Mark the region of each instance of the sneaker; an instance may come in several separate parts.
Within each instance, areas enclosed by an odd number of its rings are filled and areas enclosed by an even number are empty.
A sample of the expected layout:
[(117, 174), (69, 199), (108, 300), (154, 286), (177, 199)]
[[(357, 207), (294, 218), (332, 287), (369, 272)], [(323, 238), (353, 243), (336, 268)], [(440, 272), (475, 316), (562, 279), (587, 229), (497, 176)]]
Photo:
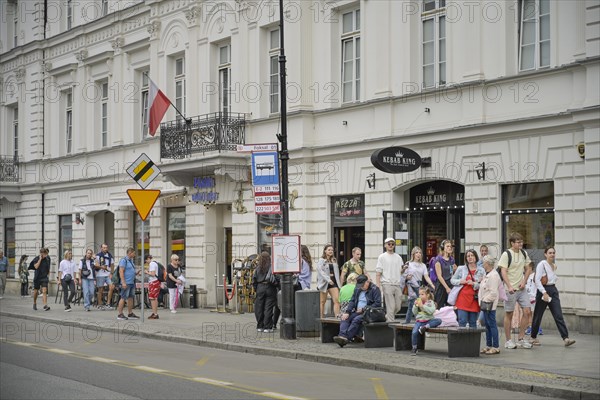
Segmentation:
[(543, 331), (542, 328), (539, 328), (538, 335), (543, 335)]
[(523, 339), (519, 339), (517, 342), (517, 347), (526, 349), (530, 349), (532, 348), (532, 344), (528, 341)]
[(364, 338), (362, 336), (358, 336), (358, 335), (354, 337), (353, 341), (356, 343), (362, 343), (364, 342)]
[(262, 332), (267, 333), (273, 333), (273, 329), (266, 329)]
[(348, 342), (348, 339), (342, 336), (334, 336), (333, 338), (334, 342), (336, 342), (340, 347), (344, 347)]
[(257, 328), (257, 332), (263, 332), (263, 329), (259, 328)]
[(88, 307), (84, 307), (84, 308), (86, 312), (90, 312), (90, 308)]
[(72, 310), (70, 306), (66, 306), (64, 311), (66, 312), (70, 312)]
[(429, 327), (427, 326), (429, 325), (422, 325), (424, 326), (420, 326), (418, 330), (419, 332), (419, 334), (423, 335), (424, 331), (425, 333)]
[(525, 335), (530, 336), (531, 334), (531, 326), (528, 326), (525, 332)]
[(128, 317), (124, 316), (124, 314), (119, 314), (117, 317), (118, 320), (128, 320)]
[(137, 320), (140, 318), (133, 313), (129, 313), (131, 314), (128, 314), (128, 319)]
[(418, 350), (417, 348), (413, 348), (411, 352), (411, 356), (416, 356), (418, 354)]
[(37, 310), (37, 305), (35, 304), (33, 304), (33, 310)]
[(517, 347), (517, 346), (513, 340), (511, 339), (507, 341), (506, 340), (505, 347), (507, 349), (516, 349)]
[(572, 345), (577, 342), (576, 341), (572, 339), (566, 338), (565, 337), (564, 342), (565, 347), (567, 347)]
[(171, 310), (170, 312), (174, 314), (178, 313), (177, 312), (176, 310)]
[(113, 306), (107, 305), (103, 308), (106, 310), (112, 310), (115, 308), (111, 307)]
[(47, 305), (44, 305), (43, 309), (45, 310), (43, 311), (49, 311), (50, 309), (51, 308)]
[(539, 346), (541, 345), (540, 341), (536, 338), (532, 339), (531, 338), (530, 343), (534, 346)]

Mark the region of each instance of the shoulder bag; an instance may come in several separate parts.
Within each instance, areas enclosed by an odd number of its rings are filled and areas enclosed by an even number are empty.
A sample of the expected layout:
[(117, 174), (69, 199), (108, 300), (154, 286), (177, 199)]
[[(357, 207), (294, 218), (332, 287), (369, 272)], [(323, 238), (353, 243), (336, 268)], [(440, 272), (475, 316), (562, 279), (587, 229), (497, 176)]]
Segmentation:
[(363, 312), (363, 321), (367, 323), (382, 322), (386, 321), (385, 311), (383, 307), (379, 307), (365, 306)]

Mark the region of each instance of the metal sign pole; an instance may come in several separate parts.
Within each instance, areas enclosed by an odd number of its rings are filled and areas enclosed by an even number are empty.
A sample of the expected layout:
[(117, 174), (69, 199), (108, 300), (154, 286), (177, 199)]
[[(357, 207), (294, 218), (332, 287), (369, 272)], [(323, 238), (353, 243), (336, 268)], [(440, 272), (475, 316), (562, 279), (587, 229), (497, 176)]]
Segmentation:
[[(141, 270), (142, 274), (141, 279), (141, 290), (140, 294), (141, 310), (141, 321), (144, 322), (144, 281), (145, 273), (144, 275), (145, 250), (144, 227), (144, 220), (142, 220), (141, 227), (141, 243), (142, 247), (141, 256)], [(134, 294), (135, 292), (135, 278), (134, 280)]]

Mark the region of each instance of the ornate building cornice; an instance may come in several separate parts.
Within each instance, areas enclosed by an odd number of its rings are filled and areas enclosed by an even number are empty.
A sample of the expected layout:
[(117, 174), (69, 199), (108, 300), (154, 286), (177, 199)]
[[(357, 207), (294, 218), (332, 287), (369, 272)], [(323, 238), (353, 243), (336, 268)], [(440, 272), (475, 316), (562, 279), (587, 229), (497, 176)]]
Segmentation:
[(147, 25), (148, 34), (149, 33), (150, 35), (150, 39), (157, 39), (160, 32), (161, 23), (159, 20), (155, 20), (151, 22)]

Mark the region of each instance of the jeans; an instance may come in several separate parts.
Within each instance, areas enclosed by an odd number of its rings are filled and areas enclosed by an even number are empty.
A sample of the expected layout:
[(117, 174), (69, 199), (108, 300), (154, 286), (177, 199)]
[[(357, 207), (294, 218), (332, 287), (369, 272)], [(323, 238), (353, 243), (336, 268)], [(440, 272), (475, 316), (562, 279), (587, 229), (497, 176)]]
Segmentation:
[(484, 318), (485, 322), (486, 334), (486, 347), (499, 348), (499, 336), (496, 318), (496, 309), (491, 311), (482, 311)]
[(421, 322), (417, 321), (414, 326), (412, 332), (412, 347), (415, 348), (417, 347), (420, 333), (419, 334), (419, 329), (421, 326), (425, 326), (428, 328), (434, 328), (438, 326), (442, 323), (441, 319), (435, 318), (425, 322)]
[(468, 323), (470, 328), (476, 328), (476, 324), (477, 320), (478, 312), (471, 312), (463, 310), (458, 309), (457, 311), (458, 321), (459, 327), (466, 327), (467, 323)]
[(0, 273), (0, 296), (2, 296), (4, 295), (7, 278), (7, 272), (5, 271), (1, 272)]
[(91, 306), (92, 301), (94, 296), (95, 288), (95, 280), (93, 279), (84, 279), (86, 278), (82, 279), (82, 288), (84, 299), (84, 308), (88, 310)]
[(555, 321), (556, 325), (563, 340), (569, 337), (569, 334), (563, 317), (561, 305), (557, 288), (553, 285), (543, 286), (552, 300), (548, 303), (542, 300), (543, 295), (538, 289), (536, 296), (536, 302), (532, 320), (532, 325), (531, 338), (537, 338), (543, 315), (547, 307), (550, 308), (551, 313)]
[(359, 314), (355, 312), (350, 314), (348, 318), (340, 322), (340, 330), (339, 335), (351, 340), (356, 336), (357, 336), (362, 326), (363, 314)]
[[(64, 279), (61, 279), (61, 283), (63, 291), (63, 295), (64, 303), (65, 307), (69, 306), (69, 305), (73, 300), (74, 297), (76, 293), (75, 288), (75, 283), (73, 279), (66, 283)], [(69, 294), (69, 290), (70, 292), (70, 297)]]
[(413, 317), (412, 309), (416, 300), (416, 298), (409, 298), (408, 303), (408, 307), (406, 315), (405, 323), (410, 323)]

